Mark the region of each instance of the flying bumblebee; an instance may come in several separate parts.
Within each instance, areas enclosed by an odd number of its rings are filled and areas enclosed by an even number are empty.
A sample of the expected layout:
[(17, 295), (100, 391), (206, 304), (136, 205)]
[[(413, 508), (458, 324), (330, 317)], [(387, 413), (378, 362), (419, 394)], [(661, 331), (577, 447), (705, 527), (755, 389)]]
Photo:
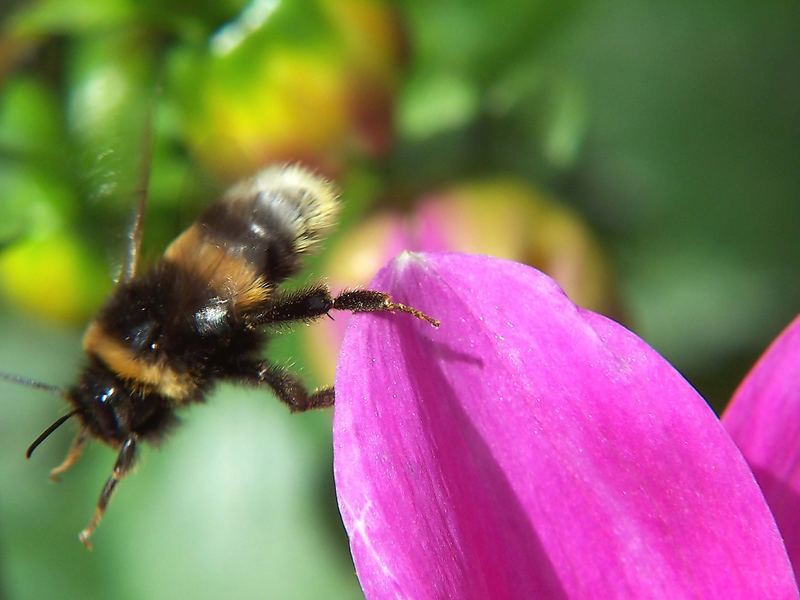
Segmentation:
[(169, 245), (161, 259), (140, 274), (138, 267), (147, 192), (141, 191), (120, 279), (112, 295), (89, 325), (82, 340), (87, 362), (76, 383), (65, 390), (12, 375), (0, 375), (3, 379), (59, 393), (71, 409), (38, 436), (26, 451), (28, 459), (40, 443), (71, 417), (79, 421), (78, 432), (64, 461), (49, 473), (53, 480), (75, 464), (88, 441), (97, 440), (118, 450), (116, 463), (102, 490), (93, 515), (78, 537), (90, 549), (89, 538), (101, 521), (117, 484), (132, 470), (140, 443), (160, 440), (176, 423), (176, 412), (193, 403), (202, 402), (219, 380), (267, 387), (294, 412), (326, 407), (334, 404), (334, 389), (330, 386), (310, 393), (296, 376), (262, 358), (270, 326), (317, 319), (332, 310), (404, 312), (438, 326), (438, 322), (415, 309), (392, 301), (386, 293), (370, 290), (348, 290), (334, 297), (326, 286), (320, 283), (292, 292), (279, 292), (278, 285), (300, 270), (304, 257), (315, 250), (335, 223), (339, 206), (335, 189), (331, 184), (300, 166), (267, 167), (252, 178), (232, 187), (219, 201), (208, 206), (196, 221)]

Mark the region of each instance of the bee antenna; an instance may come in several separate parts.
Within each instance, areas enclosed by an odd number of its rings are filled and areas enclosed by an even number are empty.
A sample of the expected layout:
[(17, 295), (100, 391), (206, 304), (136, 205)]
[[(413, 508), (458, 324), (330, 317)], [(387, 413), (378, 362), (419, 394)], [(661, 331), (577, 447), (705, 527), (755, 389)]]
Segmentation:
[(135, 277), (140, 257), (144, 225), (145, 214), (147, 209), (149, 190), (149, 183), (152, 164), (154, 131), (153, 133), (157, 97), (161, 91), (157, 85), (150, 105), (146, 113), (140, 142), (141, 150), (141, 158), (137, 178), (137, 186), (136, 190), (137, 202), (132, 225), (128, 237), (128, 246), (120, 278), (121, 283), (129, 282)]
[(41, 443), (70, 418), (79, 412), (77, 409), (62, 416), (54, 422), (37, 437), (30, 445), (26, 451), (25, 456), (29, 459), (34, 451)]
[(41, 390), (56, 394), (60, 396), (64, 395), (63, 390), (59, 387), (21, 376), (0, 372), (0, 380)]

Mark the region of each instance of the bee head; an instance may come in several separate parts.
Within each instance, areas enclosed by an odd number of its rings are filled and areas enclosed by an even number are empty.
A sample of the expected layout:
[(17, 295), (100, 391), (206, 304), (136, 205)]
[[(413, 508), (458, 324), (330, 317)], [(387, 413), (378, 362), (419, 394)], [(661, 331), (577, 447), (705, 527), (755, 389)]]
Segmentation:
[(122, 443), (133, 434), (154, 441), (175, 423), (170, 399), (164, 396), (151, 386), (124, 378), (95, 357), (90, 357), (90, 361), (82, 372), (76, 385), (67, 390), (67, 398), (91, 435), (115, 447)]
[(127, 412), (132, 405), (130, 390), (123, 380), (96, 358), (92, 358), (80, 375), (76, 384), (68, 389), (66, 393), (67, 398), (86, 428), (96, 437), (115, 445), (125, 439), (126, 424), (130, 421)]

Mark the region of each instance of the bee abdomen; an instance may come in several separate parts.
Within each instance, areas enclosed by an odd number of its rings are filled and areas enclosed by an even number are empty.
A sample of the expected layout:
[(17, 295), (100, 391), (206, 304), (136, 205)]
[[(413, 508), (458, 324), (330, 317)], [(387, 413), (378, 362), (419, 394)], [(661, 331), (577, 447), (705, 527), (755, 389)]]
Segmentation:
[(298, 166), (268, 168), (230, 189), (221, 201), (211, 206), (202, 214), (197, 223), (208, 241), (225, 247), (226, 251), (244, 259), (269, 281), (278, 282), (295, 273), (300, 268), (303, 255), (313, 251), (334, 224), (338, 211), (338, 205), (333, 187), (325, 180)]
[(224, 296), (233, 297), (236, 303), (252, 304), (262, 300), (270, 288), (300, 270), (304, 255), (314, 250), (335, 223), (338, 211), (337, 197), (333, 186), (325, 180), (298, 166), (269, 167), (230, 189), (221, 200), (208, 207), (194, 224), (170, 245), (165, 254), (167, 259), (206, 278), (212, 286), (224, 291)]

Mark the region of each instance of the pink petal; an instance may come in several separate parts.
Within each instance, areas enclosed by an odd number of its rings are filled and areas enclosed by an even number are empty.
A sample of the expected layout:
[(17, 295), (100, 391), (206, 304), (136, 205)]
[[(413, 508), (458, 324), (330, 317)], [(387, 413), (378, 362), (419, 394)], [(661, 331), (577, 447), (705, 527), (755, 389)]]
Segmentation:
[(442, 320), (438, 331), (406, 315), (358, 315), (348, 330), (337, 370), (334, 430), (335, 472), (339, 502), (361, 584), (368, 598), (477, 598), (652, 597), (797, 598), (792, 571), (771, 515), (744, 460), (703, 400), (667, 362), (634, 335), (610, 320), (574, 306), (551, 279), (527, 266), (491, 258), (452, 254), (405, 254), (378, 275), (372, 285)]
[(723, 417), (723, 423), (749, 463), (776, 519), (796, 574), (800, 573), (800, 317), (797, 317), (771, 345), (739, 387)]

